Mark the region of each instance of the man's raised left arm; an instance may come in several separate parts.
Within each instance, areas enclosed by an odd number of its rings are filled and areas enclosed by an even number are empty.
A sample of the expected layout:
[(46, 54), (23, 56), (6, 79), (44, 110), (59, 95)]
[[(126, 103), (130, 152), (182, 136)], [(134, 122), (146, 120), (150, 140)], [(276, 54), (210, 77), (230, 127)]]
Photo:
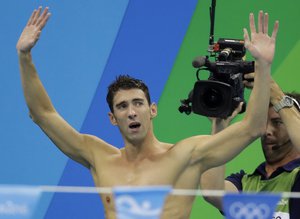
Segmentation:
[(243, 120), (232, 125), (215, 135), (204, 137), (187, 139), (191, 144), (195, 143), (196, 145), (193, 158), (195, 162), (201, 161), (203, 169), (201, 170), (203, 171), (212, 167), (224, 164), (232, 159), (251, 143), (265, 132), (267, 120), (267, 114), (269, 106), (270, 88), (270, 80), (271, 64), (272, 64), (275, 51), (275, 42), (279, 24), (276, 20), (273, 31), (271, 36), (268, 35), (268, 14), (261, 11), (260, 10), (258, 18), (258, 27), (256, 31), (254, 16), (252, 13), (249, 18), (250, 23), (251, 37), (249, 36), (248, 31), (244, 29), (245, 46), (254, 58), (256, 64), (255, 68), (256, 72), (254, 80), (254, 86), (249, 99), (247, 109)]

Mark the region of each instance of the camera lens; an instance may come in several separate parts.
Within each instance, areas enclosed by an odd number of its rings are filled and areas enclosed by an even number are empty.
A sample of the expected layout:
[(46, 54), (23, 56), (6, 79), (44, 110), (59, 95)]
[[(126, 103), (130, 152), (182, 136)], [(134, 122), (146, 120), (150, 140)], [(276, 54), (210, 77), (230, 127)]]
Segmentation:
[(220, 107), (223, 103), (223, 97), (222, 93), (218, 90), (214, 88), (208, 88), (210, 87), (206, 88), (204, 92), (203, 93), (203, 97), (202, 99), (205, 105), (210, 108), (216, 108)]
[(197, 81), (194, 86), (192, 102), (192, 111), (197, 114), (212, 117), (226, 118), (227, 116), (231, 114), (233, 93), (234, 92), (233, 87), (229, 84), (218, 81), (206, 80), (204, 81)]

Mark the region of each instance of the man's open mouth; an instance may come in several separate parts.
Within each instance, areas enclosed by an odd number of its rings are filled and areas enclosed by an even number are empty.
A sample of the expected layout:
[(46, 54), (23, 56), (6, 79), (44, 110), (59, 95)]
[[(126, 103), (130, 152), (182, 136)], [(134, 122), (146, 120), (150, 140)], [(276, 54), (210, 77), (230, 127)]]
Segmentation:
[(129, 127), (131, 129), (135, 129), (140, 127), (141, 125), (141, 124), (137, 122), (134, 122), (130, 124)]

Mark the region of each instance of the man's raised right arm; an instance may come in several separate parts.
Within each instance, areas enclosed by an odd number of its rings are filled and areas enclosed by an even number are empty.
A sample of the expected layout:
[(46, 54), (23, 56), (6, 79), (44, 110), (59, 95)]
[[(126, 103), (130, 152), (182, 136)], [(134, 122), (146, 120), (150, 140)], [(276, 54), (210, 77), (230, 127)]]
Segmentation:
[(59, 149), (71, 158), (89, 168), (93, 163), (92, 149), (93, 145), (106, 145), (106, 143), (95, 137), (88, 135), (82, 135), (73, 128), (57, 113), (49, 97), (40, 80), (32, 60), (31, 50), (38, 40), (41, 32), (43, 28), (46, 24), (50, 16), (51, 15), (46, 7), (43, 12), (41, 6), (36, 10), (34, 10), (29, 20), (20, 37), (16, 47), (18, 53), (21, 77), (23, 90), (26, 102), (29, 109), (30, 116), (34, 122), (40, 126), (40, 127)]
[[(297, 107), (299, 106), (294, 105), (293, 107), (289, 108), (284, 108), (280, 110), (278, 112), (288, 132), (290, 139), (293, 144), (297, 149), (300, 153), (300, 137), (299, 133), (300, 125), (300, 108)], [(285, 95), (284, 93), (279, 86), (274, 80), (271, 80), (271, 93), (270, 100), (272, 104), (273, 105), (277, 104)]]

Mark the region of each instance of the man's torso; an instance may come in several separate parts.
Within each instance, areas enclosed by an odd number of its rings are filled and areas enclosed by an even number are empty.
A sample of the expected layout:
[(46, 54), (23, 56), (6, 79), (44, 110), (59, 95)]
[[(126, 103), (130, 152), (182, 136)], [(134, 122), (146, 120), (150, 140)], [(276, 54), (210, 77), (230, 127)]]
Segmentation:
[[(91, 169), (95, 184), (98, 187), (132, 186), (172, 185), (176, 189), (197, 189), (199, 183), (201, 172), (201, 165), (197, 164), (191, 165), (190, 162), (189, 157), (172, 151), (173, 150), (165, 150), (165, 151), (150, 157), (143, 159), (138, 162), (131, 162), (126, 159), (122, 152), (95, 159), (95, 167)], [(194, 198), (193, 196), (172, 196), (174, 195), (168, 197), (165, 204), (162, 218), (188, 218)], [(107, 218), (115, 218), (114, 200), (111, 194), (101, 194), (101, 198), (105, 208)]]

